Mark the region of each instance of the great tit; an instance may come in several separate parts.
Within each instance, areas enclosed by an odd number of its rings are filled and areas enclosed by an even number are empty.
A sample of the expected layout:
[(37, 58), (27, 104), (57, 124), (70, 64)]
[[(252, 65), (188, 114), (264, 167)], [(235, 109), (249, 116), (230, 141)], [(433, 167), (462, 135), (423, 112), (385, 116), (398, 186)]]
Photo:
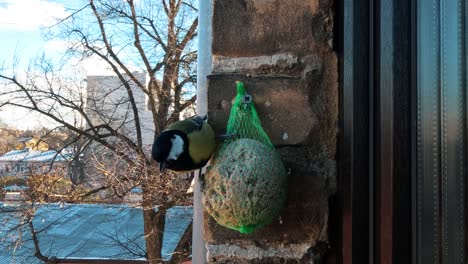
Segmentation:
[(175, 171), (190, 171), (201, 168), (205, 165), (211, 157), (215, 149), (215, 135), (213, 130), (206, 120), (206, 117), (195, 116), (184, 120), (176, 122), (168, 126), (155, 140), (152, 147), (152, 157), (159, 163), (160, 171), (163, 172), (167, 169)]

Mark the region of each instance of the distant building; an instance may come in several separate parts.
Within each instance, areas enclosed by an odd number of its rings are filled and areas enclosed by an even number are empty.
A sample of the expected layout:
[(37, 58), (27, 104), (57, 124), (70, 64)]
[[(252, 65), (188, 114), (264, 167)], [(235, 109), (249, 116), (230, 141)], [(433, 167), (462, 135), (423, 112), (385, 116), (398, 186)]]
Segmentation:
[[(87, 91), (85, 113), (94, 127), (104, 124), (108, 125), (130, 139), (135, 143), (137, 142), (137, 136), (134, 113), (129, 98), (127, 89), (118, 76), (87, 76)], [(124, 74), (123, 76), (131, 88), (138, 112), (143, 148), (146, 153), (150, 152), (154, 140), (155, 132), (153, 114), (149, 105), (149, 97), (129, 76)], [(114, 167), (115, 157), (112, 155), (106, 156), (106, 152), (99, 149), (103, 146), (97, 143), (93, 143), (84, 154), (83, 159), (91, 162), (86, 162), (86, 183), (95, 188), (101, 186), (104, 177), (93, 166), (94, 158), (101, 164), (105, 163), (112, 164), (108, 167)], [(134, 204), (141, 201), (141, 193), (134, 190), (124, 198), (127, 203)], [(149, 77), (144, 73), (132, 73), (139, 82), (147, 86)], [(186, 118), (192, 115), (190, 109), (187, 109), (180, 114), (180, 118)], [(106, 198), (106, 190), (99, 193), (103, 198)], [(106, 138), (105, 141), (112, 141), (112, 138)], [(91, 152), (99, 153), (95, 157)], [(89, 128), (89, 123), (84, 123)], [(101, 132), (106, 133), (105, 129)]]
[(26, 198), (25, 199), (24, 193), (28, 188), (25, 186), (20, 186), (15, 184), (13, 185), (7, 186), (3, 188), (4, 193), (5, 191), (5, 196), (3, 200), (3, 205), (8, 207), (9, 206), (19, 206), (23, 204)]
[[(87, 94), (86, 113), (90, 118), (94, 126), (101, 124), (110, 124), (112, 128), (117, 129), (123, 134), (128, 136), (136, 142), (136, 133), (133, 110), (129, 101), (128, 94), (126, 88), (117, 76), (87, 76)], [(150, 149), (154, 139), (154, 126), (152, 113), (149, 109), (149, 104), (148, 96), (126, 75), (124, 75), (131, 87), (138, 111), (142, 132), (142, 136), (143, 144), (146, 149)], [(134, 73), (139, 82), (147, 85), (147, 77), (145, 73)]]
[(72, 158), (72, 154), (65, 151), (59, 152), (52, 150), (45, 151), (41, 150), (31, 150), (28, 148), (20, 150), (14, 150), (0, 156), (0, 176), (26, 176), (33, 173), (36, 174), (41, 174), (59, 172), (66, 174), (68, 170), (68, 164)]
[[(128, 96), (126, 88), (117, 76), (87, 76), (87, 92), (86, 113), (90, 118), (95, 127), (100, 124), (109, 124), (136, 142), (136, 132), (133, 111)], [(131, 87), (138, 111), (144, 148), (150, 151), (154, 138), (155, 129), (152, 112), (150, 108), (148, 95), (139, 88), (135, 82), (130, 79), (127, 75), (123, 75), (127, 80)], [(146, 73), (133, 73), (139, 82), (148, 85), (148, 78)], [(180, 113), (180, 118), (184, 119), (194, 115), (192, 109), (186, 109)]]

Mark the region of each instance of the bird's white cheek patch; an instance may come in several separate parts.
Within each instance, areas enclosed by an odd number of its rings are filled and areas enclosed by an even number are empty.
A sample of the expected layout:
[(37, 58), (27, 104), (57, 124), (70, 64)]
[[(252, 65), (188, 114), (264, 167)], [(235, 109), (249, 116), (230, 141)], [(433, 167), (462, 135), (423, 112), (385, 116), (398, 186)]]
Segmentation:
[(167, 158), (167, 160), (177, 160), (182, 153), (184, 148), (184, 143), (183, 139), (179, 136), (178, 135), (174, 135), (171, 139), (172, 145), (171, 149)]

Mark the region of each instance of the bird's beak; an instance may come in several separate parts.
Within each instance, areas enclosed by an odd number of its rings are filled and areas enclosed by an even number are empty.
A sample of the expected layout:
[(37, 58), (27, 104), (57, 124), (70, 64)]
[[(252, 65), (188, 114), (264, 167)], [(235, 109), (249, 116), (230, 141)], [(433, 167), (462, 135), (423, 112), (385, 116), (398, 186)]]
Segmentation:
[(166, 169), (165, 166), (166, 165), (164, 161), (161, 161), (159, 164), (160, 173), (164, 173)]

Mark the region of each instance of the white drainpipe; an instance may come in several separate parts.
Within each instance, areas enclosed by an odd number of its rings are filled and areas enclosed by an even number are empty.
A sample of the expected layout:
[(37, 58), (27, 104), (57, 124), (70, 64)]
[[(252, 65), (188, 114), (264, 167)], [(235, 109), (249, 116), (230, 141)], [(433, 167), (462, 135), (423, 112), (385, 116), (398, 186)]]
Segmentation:
[[(196, 107), (198, 115), (206, 115), (208, 111), (207, 96), (207, 75), (211, 74), (212, 66), (212, 55), (211, 51), (212, 35), (212, 23), (213, 5), (212, 0), (199, 0), (199, 9), (198, 44), (197, 78), (197, 96)], [(201, 264), (206, 263), (206, 252), (205, 241), (203, 235), (203, 215), (202, 194), (198, 177), (198, 172), (195, 172), (194, 204), (193, 208), (194, 212), (192, 243), (192, 263), (197, 264)]]

